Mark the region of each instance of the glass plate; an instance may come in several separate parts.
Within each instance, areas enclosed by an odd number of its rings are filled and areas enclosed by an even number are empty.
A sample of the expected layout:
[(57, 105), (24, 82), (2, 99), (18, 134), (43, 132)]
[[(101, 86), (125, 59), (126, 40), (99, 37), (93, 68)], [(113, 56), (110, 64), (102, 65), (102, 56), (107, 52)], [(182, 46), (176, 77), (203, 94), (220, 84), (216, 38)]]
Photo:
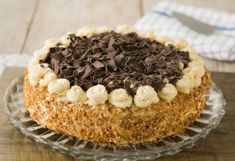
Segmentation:
[(214, 83), (212, 85), (206, 99), (207, 99), (206, 106), (201, 115), (193, 124), (186, 128), (185, 132), (176, 135), (176, 136), (167, 138), (162, 141), (155, 144), (138, 144), (128, 147), (101, 145), (86, 141), (81, 140), (77, 137), (72, 137), (65, 134), (60, 134), (56, 133), (52, 130), (43, 127), (32, 119), (26, 111), (22, 100), (23, 80), (21, 76), (12, 81), (6, 91), (4, 99), (5, 103), (5, 110), (14, 126), (23, 134), (37, 143), (45, 145), (53, 150), (67, 154), (77, 159), (89, 159), (106, 161), (105, 160), (115, 161), (120, 160), (126, 161), (133, 160), (142, 160), (155, 159), (162, 156), (177, 154), (180, 151), (193, 146), (201, 139), (205, 137), (208, 133), (218, 125), (225, 112), (224, 110), (225, 102), (222, 92), (218, 89)]

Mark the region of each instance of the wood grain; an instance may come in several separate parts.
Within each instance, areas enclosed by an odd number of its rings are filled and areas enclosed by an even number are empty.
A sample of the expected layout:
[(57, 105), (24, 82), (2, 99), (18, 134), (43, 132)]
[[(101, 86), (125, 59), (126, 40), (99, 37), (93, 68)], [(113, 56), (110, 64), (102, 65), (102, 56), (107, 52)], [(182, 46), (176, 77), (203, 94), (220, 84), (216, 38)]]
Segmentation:
[[(233, 84), (235, 84), (235, 74), (223, 73), (212, 73), (213, 80), (215, 81), (218, 86), (224, 93), (227, 102), (226, 109), (226, 113), (219, 126), (208, 135), (205, 139), (200, 141), (196, 146), (190, 149), (181, 152), (173, 156), (162, 157), (157, 161), (183, 161), (181, 160), (194, 161), (200, 160), (207, 161), (234, 161), (235, 159), (235, 108), (233, 108), (235, 105), (235, 99), (234, 95), (235, 87)], [(53, 152), (39, 145), (33, 143), (28, 139), (26, 138), (12, 126), (6, 115), (3, 111), (3, 102), (0, 102), (0, 128), (1, 126), (0, 135), (0, 160), (9, 161), (42, 161), (69, 161), (74, 159), (63, 154)], [(23, 69), (21, 68), (8, 68), (0, 81), (0, 97), (2, 98), (6, 87), (13, 78), (22, 73)]]
[(230, 62), (226, 61), (220, 61), (208, 59), (204, 58), (205, 62), (206, 65), (209, 71), (225, 72), (235, 73), (235, 63), (234, 61)]
[(51, 0), (41, 0), (38, 7), (37, 12), (35, 16), (34, 23), (32, 24), (28, 39), (26, 44), (23, 49), (23, 52), (27, 53), (31, 53), (41, 47), (46, 39), (56, 37), (63, 35), (69, 31), (75, 32), (81, 27), (86, 26), (90, 26), (107, 25), (113, 27), (120, 24), (131, 24), (135, 23), (140, 16), (139, 5), (139, 1), (133, 0), (117, 0), (119, 1), (101, 0), (97, 1), (93, 0), (85, 0), (87, 1), (79, 0), (57, 0), (56, 2)]
[(27, 34), (28, 27), (32, 17), (35, 8), (37, 3), (37, 0), (1, 0), (0, 3), (0, 17), (1, 21), (0, 30), (0, 53), (3, 52), (9, 52), (7, 53), (14, 52), (20, 52), (22, 46), (24, 42), (25, 35)]

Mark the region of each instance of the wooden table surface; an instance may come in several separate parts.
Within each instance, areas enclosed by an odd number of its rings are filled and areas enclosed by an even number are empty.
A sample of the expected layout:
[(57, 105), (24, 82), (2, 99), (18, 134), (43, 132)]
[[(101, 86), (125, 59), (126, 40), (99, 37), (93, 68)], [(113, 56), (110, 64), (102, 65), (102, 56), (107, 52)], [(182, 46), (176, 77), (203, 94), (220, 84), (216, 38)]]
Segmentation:
[[(81, 26), (89, 26), (106, 25), (114, 27), (120, 24), (133, 24), (156, 4), (161, 0), (85, 0), (8, 0), (0, 0), (0, 17), (1, 21), (0, 30), (0, 59), (2, 53), (24, 53), (31, 54), (42, 46), (45, 40), (54, 37), (59, 37), (69, 31), (76, 32)], [(166, 157), (159, 159), (165, 161), (174, 160), (178, 161), (183, 160), (194, 161), (199, 160), (214, 161), (235, 161), (235, 127), (234, 123), (235, 119), (235, 101), (234, 97), (235, 85), (235, 74), (217, 73), (213, 73), (214, 79), (225, 93), (228, 104), (226, 108), (226, 114), (219, 127), (215, 130), (203, 141), (193, 148), (180, 153), (171, 157)], [(62, 154), (56, 153), (34, 144), (18, 132), (10, 123), (7, 117), (3, 111), (3, 103), (1, 100), (0, 105), (0, 161), (57, 161), (74, 160)], [(191, 5), (208, 7), (219, 10), (223, 10), (231, 13), (235, 13), (235, 0), (176, 0), (173, 2), (179, 2)], [(230, 72), (235, 72), (235, 62), (222, 62), (207, 59), (206, 64), (210, 71)], [(18, 68), (7, 68), (3, 76), (0, 77), (0, 97), (2, 98), (6, 87), (13, 78), (22, 73), (22, 69)]]

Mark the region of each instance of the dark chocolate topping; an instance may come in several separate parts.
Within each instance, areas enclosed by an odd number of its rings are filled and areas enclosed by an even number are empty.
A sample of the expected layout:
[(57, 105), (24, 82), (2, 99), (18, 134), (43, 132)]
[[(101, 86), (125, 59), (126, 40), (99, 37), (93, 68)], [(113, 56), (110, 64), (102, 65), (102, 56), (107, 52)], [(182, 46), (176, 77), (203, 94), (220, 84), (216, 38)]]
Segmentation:
[(130, 95), (134, 95), (139, 85), (150, 85), (157, 91), (161, 90), (164, 86), (163, 79), (166, 78), (173, 84), (182, 77), (182, 72), (179, 67), (179, 62), (182, 62), (186, 68), (189, 61), (189, 53), (187, 52), (177, 50), (173, 45), (164, 45), (159, 42), (139, 37), (135, 32), (127, 34), (122, 34), (113, 31), (105, 33), (96, 34), (89, 38), (85, 37), (79, 37), (73, 34), (68, 37), (71, 41), (70, 45), (67, 47), (63, 47), (59, 44), (55, 47), (50, 49), (48, 56), (44, 62), (48, 63), (58, 77), (68, 79), (72, 85), (80, 85), (85, 91), (92, 86), (99, 84), (103, 84), (109, 92), (114, 89), (119, 88), (125, 88)]

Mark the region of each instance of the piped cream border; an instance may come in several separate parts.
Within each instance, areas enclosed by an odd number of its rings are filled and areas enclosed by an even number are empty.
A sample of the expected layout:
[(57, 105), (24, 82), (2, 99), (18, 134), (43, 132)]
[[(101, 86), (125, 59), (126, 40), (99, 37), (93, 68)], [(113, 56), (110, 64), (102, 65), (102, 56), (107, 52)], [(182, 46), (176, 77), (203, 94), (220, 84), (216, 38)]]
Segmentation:
[[(120, 89), (116, 89), (109, 93), (109, 95), (107, 91), (103, 85), (96, 85), (88, 89), (86, 92), (82, 90), (82, 88), (76, 85), (71, 87), (70, 82), (66, 79), (57, 78), (54, 72), (50, 69), (48, 64), (40, 64), (40, 60), (44, 60), (47, 56), (51, 47), (55, 47), (58, 43), (59, 44), (64, 47), (68, 47), (71, 41), (68, 38), (69, 33), (59, 39), (51, 39), (46, 41), (44, 47), (40, 50), (36, 51), (28, 66), (28, 77), (30, 82), (32, 86), (40, 86), (48, 88), (48, 94), (56, 94), (64, 97), (68, 100), (75, 103), (79, 103), (83, 102), (87, 103), (91, 106), (93, 106), (106, 103), (107, 101), (116, 107), (122, 108), (133, 107), (147, 107), (152, 104), (157, 102), (161, 99), (169, 102), (175, 98), (179, 92), (189, 94), (193, 89), (201, 85), (201, 79), (205, 73), (205, 65), (203, 60), (193, 48), (189, 46), (188, 42), (181, 40), (173, 40), (167, 37), (160, 37), (156, 36), (153, 32), (149, 31), (137, 31), (131, 26), (125, 25), (121, 25), (116, 28), (115, 32), (126, 34), (133, 32), (137, 32), (138, 35), (144, 38), (147, 38), (153, 41), (154, 40), (158, 41), (166, 45), (171, 44), (181, 51), (189, 51), (189, 56), (191, 61), (186, 69), (183, 65), (184, 64), (180, 63), (180, 68), (183, 72), (183, 78), (177, 81), (175, 86), (166, 80), (164, 88), (161, 91), (157, 92), (150, 86), (140, 86), (138, 89), (136, 94), (133, 98), (127, 94), (126, 90), (121, 88)], [(110, 32), (112, 29), (103, 25), (102, 27), (93, 28), (91, 27), (85, 27), (79, 30), (76, 35), (79, 36), (85, 36), (89, 37), (94, 34), (106, 32)]]

